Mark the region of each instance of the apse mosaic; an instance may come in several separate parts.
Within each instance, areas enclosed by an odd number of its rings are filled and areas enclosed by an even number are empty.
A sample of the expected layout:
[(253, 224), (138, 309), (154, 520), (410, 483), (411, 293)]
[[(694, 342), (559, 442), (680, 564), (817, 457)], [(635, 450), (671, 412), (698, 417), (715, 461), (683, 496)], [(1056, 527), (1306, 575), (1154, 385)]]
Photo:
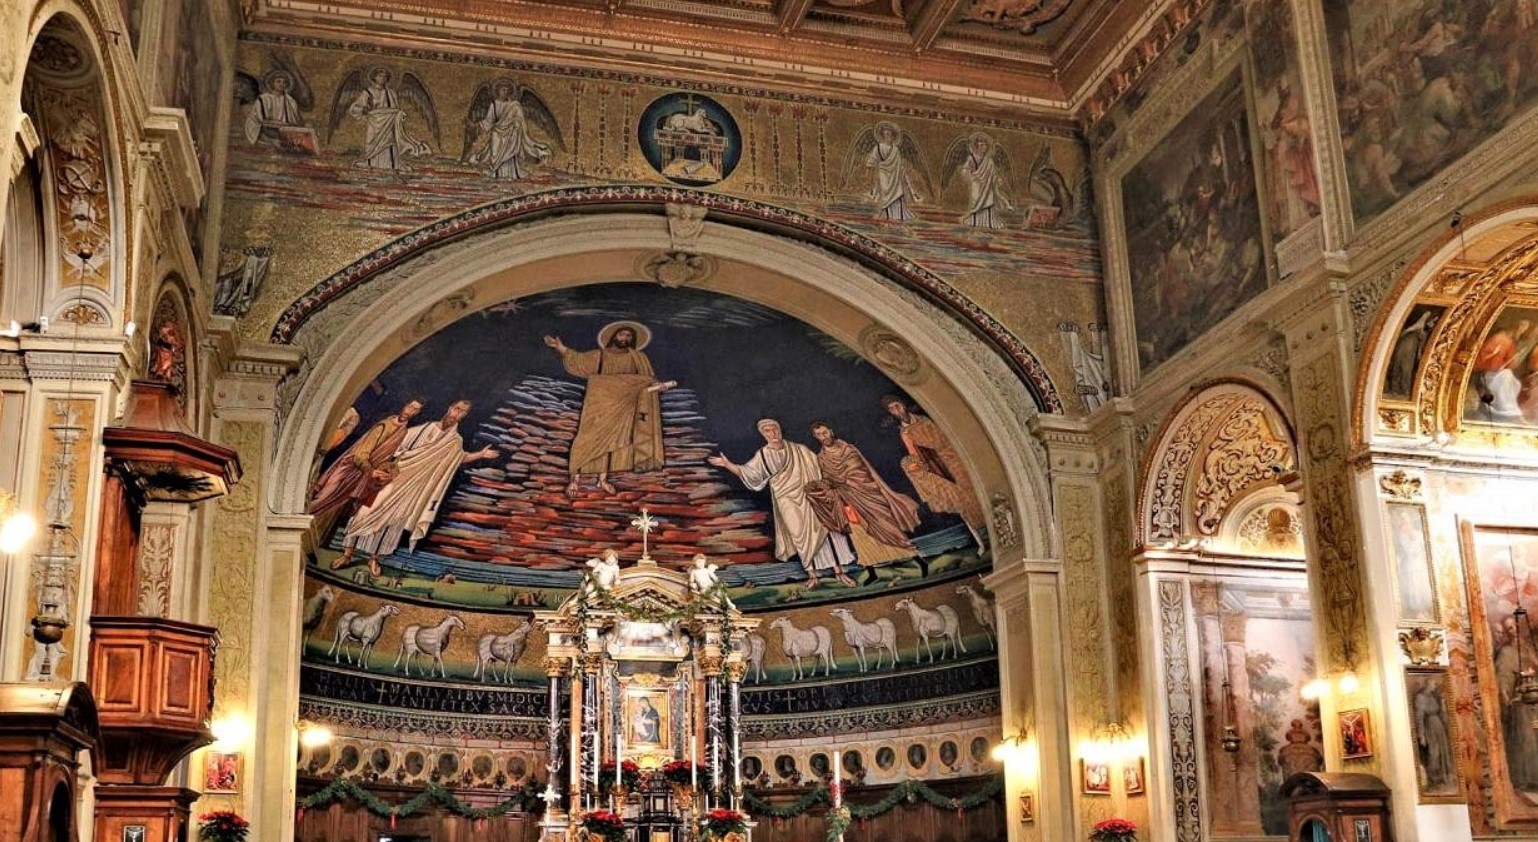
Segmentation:
[[(763, 621), (747, 641), (748, 686), (795, 683), (797, 690), (745, 697), (744, 714), (763, 717), (972, 694), (986, 698), (971, 714), (986, 715), (997, 707), (993, 602), (977, 577), (987, 570), (985, 519), (963, 461), (946, 433), (879, 371), (837, 340), (774, 310), (714, 293), (637, 284), (605, 284), (544, 293), (503, 303), (451, 325), (403, 355), (365, 388), (324, 443), (309, 499), (315, 529), (304, 613), (306, 662), (305, 692), (339, 701), (445, 712), (538, 716), (543, 703), (540, 635), (531, 635), (530, 611), (557, 606), (576, 590), (591, 559), (612, 548), (627, 566), (644, 554), (680, 570), (704, 552), (737, 606)], [(428, 698), (404, 685), (386, 688), (373, 676), (531, 689), (492, 697), (442, 689)]]
[[(315, 282), (390, 239), (491, 202), (575, 187), (671, 182), (794, 208), (879, 241), (930, 270), (951, 276), (996, 272), (1085, 286), (1099, 283), (1100, 267), (1085, 155), (1072, 136), (1023, 124), (999, 123), (913, 107), (878, 109), (730, 85), (690, 85), (661, 77), (588, 73), (512, 62), (412, 50), (393, 51), (248, 35), (237, 54), (217, 309), (243, 318), (240, 329), (263, 335), (290, 302)], [(1038, 344), (1056, 341), (1054, 320)], [(1093, 322), (1092, 308), (1071, 320)]]

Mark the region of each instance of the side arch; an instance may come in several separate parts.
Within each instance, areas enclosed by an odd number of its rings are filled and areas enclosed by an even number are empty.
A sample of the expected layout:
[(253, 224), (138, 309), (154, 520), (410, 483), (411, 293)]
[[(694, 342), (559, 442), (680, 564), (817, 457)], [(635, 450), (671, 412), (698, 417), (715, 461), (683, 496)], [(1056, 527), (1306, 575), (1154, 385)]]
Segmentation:
[[(279, 388), (285, 420), (277, 441), (276, 464), (288, 467), (272, 488), (272, 511), (297, 514), (304, 510), (308, 467), (316, 444), (354, 394), (401, 352), (448, 323), (508, 299), (567, 286), (638, 279), (647, 259), (673, 250), (667, 228), (659, 217), (616, 204), (603, 208), (602, 239), (592, 237), (595, 209), (467, 231), (407, 257), (378, 256), (372, 267), (357, 264), (295, 305), (273, 335), (306, 349), (306, 365)], [(737, 225), (731, 216), (724, 222), (706, 222), (697, 246), (716, 268), (699, 286), (763, 304), (796, 317), (858, 349), (921, 400), (940, 424), (953, 431), (975, 472), (981, 497), (992, 502), (994, 534), (1017, 533), (1019, 542), (1008, 553), (1041, 559), (1054, 556), (1044, 457), (1027, 425), (1038, 410), (1034, 393), (1015, 375), (1014, 362), (980, 342), (975, 333), (919, 295), (824, 247)]]
[(1193, 391), (1167, 418), (1146, 457), (1138, 497), (1139, 546), (1195, 544), (1219, 537), (1228, 516), (1249, 498), (1276, 488), (1280, 479), (1296, 471), (1296, 438), (1290, 423), (1275, 399), (1254, 385), (1243, 381), (1221, 381)]
[[(1509, 442), (1511, 433), (1467, 428), (1462, 419), (1465, 387), (1474, 369), (1477, 346), (1506, 302), (1538, 299), (1538, 195), (1530, 195), (1491, 206), (1463, 217), (1460, 224), (1428, 247), (1407, 267), (1378, 310), (1366, 337), (1357, 377), (1352, 439), (1357, 446), (1411, 440), (1449, 443), (1455, 433), (1463, 445), (1499, 447)], [(1417, 306), (1436, 309), (1435, 324), (1420, 337), (1418, 348), (1404, 349), (1400, 340), (1415, 328)], [(1390, 379), (1412, 384), (1403, 394), (1391, 394)]]

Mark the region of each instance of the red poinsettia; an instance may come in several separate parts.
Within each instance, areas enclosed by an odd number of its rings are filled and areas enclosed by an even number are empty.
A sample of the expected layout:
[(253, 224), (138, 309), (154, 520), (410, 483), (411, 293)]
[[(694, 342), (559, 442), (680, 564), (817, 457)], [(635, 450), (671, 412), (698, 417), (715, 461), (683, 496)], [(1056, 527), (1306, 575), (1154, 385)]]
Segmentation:
[[(640, 779), (640, 768), (635, 762), (627, 760), (622, 762), (620, 781), (620, 786), (627, 790), (635, 790)], [(611, 760), (600, 765), (600, 790), (606, 792), (615, 784), (615, 765)]]
[(243, 842), (247, 838), (249, 823), (235, 812), (226, 810), (205, 813), (199, 816), (198, 837), (205, 842)]
[(663, 765), (660, 769), (662, 777), (671, 783), (682, 785), (689, 785), (693, 783), (696, 775), (704, 774), (705, 766), (686, 759), (680, 759), (671, 761)]
[(622, 818), (615, 813), (604, 810), (597, 810), (582, 815), (581, 826), (591, 834), (596, 835), (609, 842), (623, 842), (626, 838), (626, 829)]
[(702, 822), (707, 833), (714, 837), (719, 838), (731, 833), (743, 833), (746, 829), (747, 816), (739, 811), (725, 808), (717, 808), (710, 811), (703, 817)]
[(1136, 833), (1137, 827), (1134, 822), (1119, 818), (1111, 818), (1095, 824), (1090, 835), (1091, 842), (1136, 842)]

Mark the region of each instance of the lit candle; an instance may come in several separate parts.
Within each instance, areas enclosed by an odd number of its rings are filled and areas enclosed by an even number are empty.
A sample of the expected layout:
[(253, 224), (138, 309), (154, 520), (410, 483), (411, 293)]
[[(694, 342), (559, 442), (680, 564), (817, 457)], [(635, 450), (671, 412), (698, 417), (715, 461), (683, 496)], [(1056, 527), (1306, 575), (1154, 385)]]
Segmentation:
[(831, 786), (832, 803), (833, 809), (838, 809), (841, 805), (842, 800), (841, 783), (842, 754), (841, 750), (834, 750)]

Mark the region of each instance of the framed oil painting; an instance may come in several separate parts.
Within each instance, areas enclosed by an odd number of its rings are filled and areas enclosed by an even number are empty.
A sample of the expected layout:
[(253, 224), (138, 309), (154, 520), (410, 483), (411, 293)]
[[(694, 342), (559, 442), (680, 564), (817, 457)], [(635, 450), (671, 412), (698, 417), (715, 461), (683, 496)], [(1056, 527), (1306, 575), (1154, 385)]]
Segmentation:
[(1244, 94), (1237, 71), (1171, 129), (1121, 181), (1127, 253), (1134, 311), (1138, 361), (1146, 372), (1173, 356), (1267, 287), (1268, 278), (1261, 216)]
[(1463, 799), (1455, 748), (1453, 706), (1449, 695), (1450, 689), (1447, 672), (1441, 669), (1406, 669), (1406, 690), (1410, 712), (1417, 773), (1418, 792), (1422, 803), (1455, 802)]
[(220, 752), (210, 751), (205, 754), (203, 790), (205, 794), (226, 794), (240, 792), (241, 764), (241, 755), (237, 752)]
[(1385, 519), (1396, 584), (1396, 598), (1400, 621), (1407, 623), (1435, 623), (1440, 618), (1435, 594), (1434, 576), (1428, 526), (1423, 506), (1401, 503), (1387, 503), (1385, 507)]
[(1144, 761), (1140, 756), (1123, 762), (1121, 769), (1125, 795), (1136, 795), (1144, 793), (1146, 785), (1145, 778)]
[(1348, 759), (1370, 758), (1373, 754), (1372, 736), (1368, 709), (1352, 709), (1339, 712), (1339, 724), (1343, 758)]
[(1463, 561), (1469, 601), (1473, 651), (1485, 734), (1489, 742), (1491, 781), (1497, 823), (1502, 826), (1538, 827), (1538, 730), (1533, 727), (1538, 712), (1514, 698), (1515, 680), (1518, 670), (1538, 668), (1538, 654), (1529, 642), (1518, 648), (1517, 607), (1525, 607), (1531, 616), (1538, 607), (1538, 527), (1493, 525), (1463, 521), (1460, 525)]
[(624, 699), (624, 730), (628, 753), (633, 754), (641, 752), (670, 751), (671, 719), (671, 706), (668, 691), (648, 688), (627, 688)]
[(1111, 765), (1105, 761), (1084, 759), (1082, 763), (1082, 791), (1089, 795), (1110, 795), (1112, 787), (1111, 782)]

